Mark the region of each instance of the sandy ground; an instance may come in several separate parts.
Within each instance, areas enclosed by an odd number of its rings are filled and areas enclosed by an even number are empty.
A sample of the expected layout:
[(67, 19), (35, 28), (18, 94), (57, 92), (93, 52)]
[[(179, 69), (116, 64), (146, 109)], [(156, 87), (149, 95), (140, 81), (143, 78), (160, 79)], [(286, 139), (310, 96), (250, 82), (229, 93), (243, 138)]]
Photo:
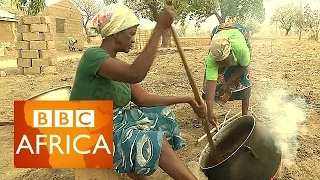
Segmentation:
[[(282, 136), (297, 138), (298, 144), (287, 153), (292, 156), (293, 164), (284, 168), (282, 180), (315, 180), (320, 179), (320, 132), (319, 118), (320, 112), (319, 105), (320, 89), (319, 85), (320, 49), (320, 44), (311, 41), (279, 40), (255, 40), (253, 42), (253, 51), (251, 67), (253, 85), (251, 104), (260, 104), (251, 111), (257, 118), (259, 122), (267, 124), (269, 128), (275, 132), (286, 132)], [(78, 62), (78, 57), (82, 54), (78, 53), (72, 57), (65, 55), (58, 64), (58, 75), (19, 76), (11, 74), (0, 78), (0, 99), (0, 121), (13, 120), (13, 99), (25, 99), (51, 88), (63, 85), (72, 85), (75, 72)], [(178, 53), (174, 50), (160, 50), (149, 74), (142, 84), (149, 92), (165, 95), (193, 95)], [(7, 180), (19, 179), (32, 180), (62, 179), (67, 180), (73, 180), (74, 172), (69, 169), (13, 169), (13, 143), (12, 126), (1, 126), (0, 131), (1, 144), (0, 149), (0, 179)], [(206, 143), (206, 140), (195, 146), (195, 141), (204, 134), (203, 128), (193, 128), (195, 116), (188, 105), (175, 105), (173, 107), (185, 141), (187, 146), (177, 152), (184, 162), (197, 161), (202, 150)], [(304, 98), (307, 104), (303, 107), (296, 109), (288, 114), (301, 113), (306, 120), (298, 122), (299, 118), (286, 116), (278, 121), (271, 123), (271, 115), (266, 110), (273, 106), (268, 107), (263, 105), (269, 95), (278, 90), (284, 90), (287, 95)], [(200, 90), (203, 75), (204, 61), (208, 49), (201, 47), (195, 49), (189, 49), (184, 52), (191, 70)], [(224, 108), (216, 107), (216, 111), (221, 122), (230, 108), (231, 110), (229, 118), (241, 110), (240, 102), (229, 102)], [(171, 179), (159, 169), (150, 179), (158, 180), (163, 179)], [(126, 56), (120, 54), (126, 61), (131, 62), (138, 53), (133, 52)], [(194, 46), (194, 43), (184, 43), (185, 46)], [(205, 41), (202, 45), (207, 45)], [(289, 140), (284, 140), (286, 144)]]

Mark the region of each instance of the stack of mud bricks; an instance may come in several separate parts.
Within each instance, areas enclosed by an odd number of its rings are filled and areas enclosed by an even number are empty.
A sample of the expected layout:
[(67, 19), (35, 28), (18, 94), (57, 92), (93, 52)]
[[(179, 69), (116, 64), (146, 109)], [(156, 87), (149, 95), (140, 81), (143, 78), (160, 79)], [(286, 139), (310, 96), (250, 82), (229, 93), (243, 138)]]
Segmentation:
[(19, 21), (17, 29), (17, 38), (16, 47), (18, 56), (17, 61), (18, 68), (22, 69), (21, 70), (22, 74), (27, 75), (32, 75), (44, 73), (45, 74), (53, 74), (56, 72), (57, 56), (57, 51), (55, 47), (55, 43), (53, 34), (50, 29), (50, 18), (47, 16), (24, 16), (19, 18)]
[(134, 49), (143, 49), (147, 43), (150, 37), (149, 38), (150, 34), (148, 30), (146, 30), (138, 29), (135, 36), (136, 39), (135, 40)]

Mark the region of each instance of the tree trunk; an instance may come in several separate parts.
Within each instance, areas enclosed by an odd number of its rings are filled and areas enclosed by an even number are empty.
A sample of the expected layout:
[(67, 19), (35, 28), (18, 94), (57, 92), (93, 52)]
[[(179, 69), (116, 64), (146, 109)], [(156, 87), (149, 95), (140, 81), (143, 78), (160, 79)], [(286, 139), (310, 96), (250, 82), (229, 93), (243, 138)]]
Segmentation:
[(286, 28), (286, 32), (285, 36), (287, 36), (289, 33), (291, 29), (291, 28), (287, 29)]
[(302, 34), (302, 30), (299, 30), (299, 42), (301, 40)]
[(162, 42), (161, 47), (172, 47), (171, 39), (172, 33), (171, 35), (171, 31), (169, 28), (162, 36)]
[(88, 28), (85, 26), (84, 26), (86, 37), (86, 41), (87, 43), (91, 43), (91, 39)]
[(317, 29), (315, 35), (315, 40), (318, 41), (319, 39), (319, 29)]

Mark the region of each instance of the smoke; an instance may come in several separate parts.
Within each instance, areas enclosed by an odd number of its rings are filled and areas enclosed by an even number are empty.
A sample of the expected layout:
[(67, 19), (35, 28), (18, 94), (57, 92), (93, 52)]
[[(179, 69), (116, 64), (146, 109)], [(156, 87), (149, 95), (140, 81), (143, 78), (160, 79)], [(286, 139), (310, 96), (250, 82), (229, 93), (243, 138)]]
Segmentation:
[(301, 124), (306, 121), (306, 114), (305, 109), (307, 105), (304, 99), (300, 98), (297, 96), (292, 95), (284, 90), (273, 90), (267, 94), (266, 99), (262, 103), (262, 119), (265, 124), (269, 127), (275, 138), (277, 147), (281, 150), (284, 165), (290, 165), (294, 164), (297, 153), (299, 147), (299, 143), (298, 138), (300, 132), (299, 129)]

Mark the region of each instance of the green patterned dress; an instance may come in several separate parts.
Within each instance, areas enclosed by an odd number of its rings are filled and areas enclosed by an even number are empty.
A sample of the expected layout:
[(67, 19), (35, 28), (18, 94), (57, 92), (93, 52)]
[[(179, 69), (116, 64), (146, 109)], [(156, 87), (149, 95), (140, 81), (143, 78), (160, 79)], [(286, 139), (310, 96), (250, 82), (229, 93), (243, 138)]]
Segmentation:
[(79, 63), (71, 93), (70, 100), (113, 100), (114, 108), (113, 113), (114, 125), (113, 136), (115, 149), (114, 156), (114, 168), (117, 173), (125, 173), (134, 172), (138, 174), (151, 175), (157, 170), (162, 146), (163, 139), (166, 138), (174, 150), (176, 150), (184, 146), (183, 140), (180, 135), (180, 130), (173, 113), (169, 106), (145, 107), (139, 107), (135, 105), (131, 105), (131, 91), (130, 84), (107, 79), (98, 75), (97, 73), (101, 65), (110, 55), (99, 47), (91, 47), (85, 51)]

